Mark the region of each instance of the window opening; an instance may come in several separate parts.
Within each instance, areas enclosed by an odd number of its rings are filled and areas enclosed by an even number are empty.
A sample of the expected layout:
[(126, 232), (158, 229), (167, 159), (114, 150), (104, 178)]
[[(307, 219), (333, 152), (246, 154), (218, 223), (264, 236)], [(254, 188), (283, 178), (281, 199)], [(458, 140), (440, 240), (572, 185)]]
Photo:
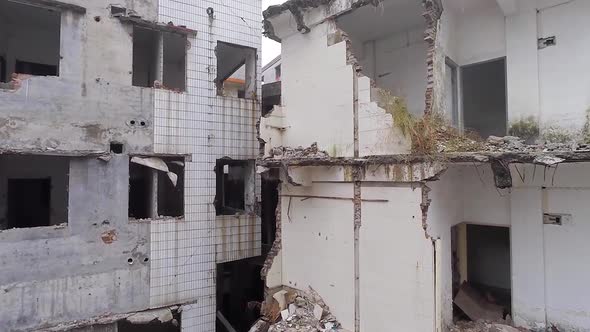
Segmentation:
[(166, 158), (148, 157), (131, 157), (129, 167), (129, 218), (140, 219), (163, 217), (181, 217), (184, 213), (184, 170), (185, 164), (183, 158), (171, 157)]
[(247, 191), (251, 185), (249, 180), (253, 171), (251, 161), (221, 159), (216, 162), (216, 197), (215, 199), (217, 215), (231, 215), (245, 211), (247, 204)]
[(134, 86), (147, 87), (154, 87), (154, 81), (158, 79), (157, 75), (158, 65), (157, 66), (158, 53), (159, 35), (157, 31), (133, 26), (133, 72), (132, 83)]
[(185, 35), (169, 33), (163, 33), (163, 83), (164, 87), (170, 89), (178, 91), (184, 91), (186, 87), (186, 53), (187, 39)]
[(26, 155), (26, 156), (5, 155), (0, 157), (0, 229), (23, 228), (50, 226), (66, 223), (68, 218), (68, 186), (69, 158), (63, 157)]
[(170, 179), (167, 173), (162, 172), (158, 172), (158, 215), (161, 216), (180, 217), (184, 215), (184, 159), (174, 159), (170, 158), (165, 160), (170, 172), (175, 173), (178, 177), (175, 186)]
[[(256, 49), (248, 47), (231, 44), (223, 42), (218, 42), (216, 49), (217, 63), (217, 74), (216, 83), (218, 95), (250, 99), (255, 97), (256, 89)], [(242, 95), (239, 90), (244, 90)]]
[(0, 33), (0, 53), (3, 57), (0, 61), (0, 80), (4, 82), (10, 81), (13, 73), (43, 76), (59, 76), (60, 48), (60, 31), (61, 19), (60, 12), (48, 9), (7, 1), (0, 1), (0, 31), (9, 31), (10, 33)]
[(49, 177), (42, 179), (8, 179), (7, 186), (8, 209), (7, 213), (8, 219), (8, 228), (22, 228), (46, 226), (50, 225), (50, 200), (51, 181)]
[(506, 78), (505, 59), (491, 61), (467, 66), (461, 68), (461, 79), (463, 119), (465, 128), (476, 131), (481, 137), (486, 138), (491, 135), (500, 136), (506, 135), (507, 131)]
[(154, 214), (153, 212), (155, 203), (153, 199), (154, 177), (154, 171), (150, 168), (139, 165), (134, 163), (130, 163), (129, 168), (129, 207), (128, 212), (129, 218), (138, 219), (154, 218)]

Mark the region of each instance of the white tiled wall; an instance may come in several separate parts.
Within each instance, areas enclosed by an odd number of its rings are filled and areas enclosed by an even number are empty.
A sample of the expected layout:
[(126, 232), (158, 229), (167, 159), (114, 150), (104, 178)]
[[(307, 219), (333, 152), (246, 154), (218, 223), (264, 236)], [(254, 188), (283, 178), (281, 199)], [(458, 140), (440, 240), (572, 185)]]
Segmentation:
[[(197, 31), (197, 35), (189, 37), (187, 51), (187, 89), (183, 94), (159, 89), (155, 94), (154, 141), (156, 153), (184, 153), (192, 155), (192, 161), (187, 163), (185, 169), (185, 220), (152, 221), (151, 247), (152, 257), (150, 296), (150, 306), (155, 307), (179, 303), (194, 303), (183, 306), (182, 321), (182, 332), (215, 331), (215, 261), (227, 261), (260, 255), (260, 218), (256, 216), (230, 217), (220, 217), (216, 220), (214, 203), (216, 181), (214, 171), (215, 161), (223, 156), (238, 159), (255, 159), (258, 154), (258, 142), (256, 138), (256, 122), (259, 116), (260, 106), (258, 101), (216, 96), (215, 82), (217, 61), (214, 50), (218, 40), (255, 48), (260, 60), (261, 26), (261, 0), (159, 0), (159, 21), (188, 27)], [(214, 9), (214, 18), (210, 19), (206, 11), (209, 6)], [(259, 177), (257, 178), (256, 195), (260, 193)], [(256, 73), (260, 73), (259, 61)]]

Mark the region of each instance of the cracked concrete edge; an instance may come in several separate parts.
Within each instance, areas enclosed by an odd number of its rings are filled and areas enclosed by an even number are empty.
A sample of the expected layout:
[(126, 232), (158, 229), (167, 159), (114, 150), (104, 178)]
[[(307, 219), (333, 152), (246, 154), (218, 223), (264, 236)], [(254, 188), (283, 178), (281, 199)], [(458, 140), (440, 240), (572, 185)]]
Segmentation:
[(275, 235), (275, 239), (273, 243), (271, 248), (267, 254), (262, 268), (260, 273), (261, 275), (261, 279), (266, 282), (266, 278), (270, 269), (271, 269), (275, 258), (278, 254), (282, 248), (282, 208), (281, 193), (282, 189), (280, 183), (277, 188), (278, 196), (279, 197), (275, 211), (275, 222), (276, 226)]
[[(270, 21), (270, 19), (278, 16), (285, 12), (289, 11), (292, 15), (297, 25), (297, 30), (302, 33), (307, 33), (310, 31), (310, 27), (304, 22), (304, 10), (315, 8), (322, 6), (328, 6), (332, 4), (334, 0), (289, 0), (284, 3), (279, 5), (274, 5), (269, 7), (263, 11), (263, 35), (280, 43), (281, 39), (275, 34), (274, 27)], [(330, 20), (356, 9), (368, 5), (378, 6), (383, 0), (357, 0), (352, 3), (350, 8), (326, 18), (325, 20)]]

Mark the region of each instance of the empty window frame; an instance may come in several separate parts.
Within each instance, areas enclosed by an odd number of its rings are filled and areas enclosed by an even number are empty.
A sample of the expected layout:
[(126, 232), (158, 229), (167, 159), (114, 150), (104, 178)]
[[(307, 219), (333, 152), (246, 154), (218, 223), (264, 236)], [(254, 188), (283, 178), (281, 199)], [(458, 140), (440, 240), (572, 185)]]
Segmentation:
[(251, 206), (251, 202), (254, 191), (254, 184), (253, 177), (254, 175), (253, 162), (251, 161), (224, 159), (217, 160), (215, 169), (216, 173), (216, 194), (215, 203), (217, 215), (231, 215), (248, 211)]
[(40, 227), (56, 225), (68, 222), (68, 183), (69, 159), (64, 157), (36, 156), (0, 156), (0, 229)]
[(163, 33), (163, 84), (165, 88), (177, 91), (184, 91), (186, 87), (186, 51), (187, 39), (185, 35), (170, 33)]
[[(178, 91), (184, 91), (186, 87), (186, 52), (187, 36), (180, 34), (162, 32), (137, 26), (133, 26), (133, 70), (132, 83), (134, 86), (147, 87), (154, 87), (154, 81), (161, 81), (161, 86), (156, 86)], [(162, 46), (162, 59), (160, 65), (160, 42)]]
[(159, 41), (159, 34), (157, 31), (143, 28), (137, 26), (133, 26), (133, 68), (132, 83), (134, 86), (147, 87), (154, 87), (154, 81), (158, 79), (158, 63)]
[(7, 228), (26, 228), (33, 227), (50, 226), (51, 178), (42, 178), (40, 179), (8, 179), (7, 184)]
[(482, 138), (486, 138), (491, 135), (500, 136), (506, 135), (507, 131), (507, 107), (506, 103), (507, 99), (506, 90), (506, 63), (504, 58), (473, 64), (461, 67), (460, 71), (462, 104), (462, 116), (464, 128), (478, 133)]
[(0, 33), (0, 53), (3, 59), (0, 63), (0, 79), (5, 82), (10, 81), (13, 73), (27, 74), (41, 76), (59, 76), (60, 50), (60, 36), (61, 16), (59, 11), (8, 1), (0, 1), (0, 31), (5, 31), (11, 33)]
[(182, 217), (184, 213), (184, 159), (172, 157), (161, 158), (153, 157), (131, 157), (129, 167), (129, 199), (128, 216), (132, 219), (151, 219), (161, 217)]
[(217, 67), (217, 75), (216, 80), (217, 94), (223, 96), (228, 96), (251, 99), (255, 97), (256, 91), (256, 67), (257, 59), (256, 49), (248, 47), (222, 42), (218, 42), (216, 47)]

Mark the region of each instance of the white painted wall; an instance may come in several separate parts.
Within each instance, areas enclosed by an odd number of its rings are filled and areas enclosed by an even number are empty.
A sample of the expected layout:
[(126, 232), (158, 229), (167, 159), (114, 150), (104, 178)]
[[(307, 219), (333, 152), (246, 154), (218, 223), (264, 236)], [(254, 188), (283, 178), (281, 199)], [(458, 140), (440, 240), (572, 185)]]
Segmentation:
[(422, 197), (420, 189), (413, 190), (409, 187), (376, 187), (362, 186), (362, 199), (388, 199), (387, 203), (366, 201), (362, 203), (362, 225), (360, 229), (360, 285), (361, 331), (433, 331), (434, 319), (434, 285), (433, 258), (434, 248), (431, 240), (426, 238), (422, 225), (420, 205)]
[(288, 197), (288, 195), (304, 195), (352, 197), (353, 193), (353, 186), (349, 183), (314, 183), (311, 187), (296, 187), (284, 184), (281, 191), (282, 251), (282, 284), (288, 286), (304, 290), (310, 286), (320, 294), (333, 313), (347, 330), (354, 330), (354, 275), (353, 226), (353, 200), (307, 199)]
[[(283, 136), (283, 145), (288, 146), (308, 146), (317, 141), (319, 149), (327, 151), (332, 157), (353, 156), (353, 75), (352, 66), (346, 63), (346, 44), (342, 42), (328, 47), (327, 37), (332, 29), (328, 23), (323, 23), (313, 28), (309, 34), (298, 33), (282, 40), (282, 100), (287, 129)], [(323, 74), (317, 76), (318, 71)]]
[(378, 90), (371, 87), (371, 81), (367, 76), (362, 76), (357, 78), (358, 96), (358, 120), (359, 152), (360, 156), (383, 155), (399, 154), (408, 153), (411, 149), (411, 142), (409, 138), (405, 137), (397, 126), (395, 126), (392, 115), (388, 113), (375, 102), (381, 97), (373, 94), (379, 94)]
[(503, 13), (495, 1), (487, 1), (485, 5), (472, 9), (466, 9), (456, 8), (453, 0), (443, 2), (443, 7), (446, 3), (445, 11), (449, 11), (450, 15), (444, 17), (457, 20), (454, 24), (450, 23), (448, 27), (452, 29), (447, 36), (452, 39), (445, 44), (451, 49), (447, 53), (458, 65), (465, 65), (502, 57), (506, 55), (505, 21)]
[(410, 112), (419, 116), (424, 113), (427, 70), (426, 60), (427, 52), (427, 44), (424, 40), (424, 34), (425, 26), (420, 25), (404, 31), (393, 32), (386, 37), (363, 42), (361, 51), (356, 54), (364, 69), (363, 73), (373, 79), (378, 87), (389, 90), (392, 95), (402, 97), (406, 100)]

